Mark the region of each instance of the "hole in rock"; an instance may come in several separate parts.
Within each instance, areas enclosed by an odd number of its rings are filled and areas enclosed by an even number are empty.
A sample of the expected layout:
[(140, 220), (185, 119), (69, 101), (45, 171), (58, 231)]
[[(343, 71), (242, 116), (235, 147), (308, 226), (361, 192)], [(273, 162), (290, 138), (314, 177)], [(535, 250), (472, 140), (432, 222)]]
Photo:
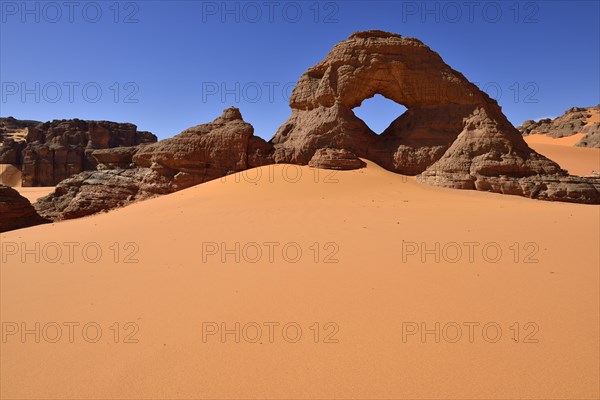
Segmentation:
[(368, 125), (370, 129), (377, 134), (381, 134), (392, 122), (408, 109), (404, 106), (386, 98), (382, 95), (376, 94), (374, 97), (364, 100), (361, 105), (353, 109), (354, 114)]

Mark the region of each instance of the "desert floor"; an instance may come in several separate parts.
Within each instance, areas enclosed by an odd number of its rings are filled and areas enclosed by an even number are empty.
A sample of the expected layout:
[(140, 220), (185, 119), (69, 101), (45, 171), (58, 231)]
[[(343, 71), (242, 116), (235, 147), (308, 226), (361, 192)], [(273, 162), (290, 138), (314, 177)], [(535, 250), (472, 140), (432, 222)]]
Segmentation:
[(530, 147), (536, 151), (559, 163), (561, 167), (568, 170), (570, 174), (582, 176), (591, 175), (593, 171), (600, 171), (600, 149), (596, 148), (582, 148), (574, 146), (585, 134), (577, 134), (570, 136), (556, 139), (543, 135), (531, 135), (524, 137), (525, 140)]
[(537, 201), (519, 197), (430, 187), (368, 163), (367, 169), (335, 173), (303, 167), (280, 165), (256, 169), (100, 215), (1, 234), (1, 397), (6, 399), (161, 398), (487, 398), (590, 399), (599, 397), (600, 206)]

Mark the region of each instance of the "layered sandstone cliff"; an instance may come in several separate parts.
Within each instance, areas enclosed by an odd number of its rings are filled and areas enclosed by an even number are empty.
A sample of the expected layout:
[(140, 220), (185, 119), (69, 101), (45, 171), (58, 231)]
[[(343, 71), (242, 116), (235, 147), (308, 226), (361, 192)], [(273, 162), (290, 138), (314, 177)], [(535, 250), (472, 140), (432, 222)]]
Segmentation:
[(91, 154), (94, 150), (136, 145), (156, 142), (156, 136), (148, 132), (138, 131), (135, 125), (127, 123), (118, 123), (106, 121), (62, 120), (56, 120), (44, 123), (38, 123), (34, 121), (21, 121), (10, 118), (3, 118), (0, 124), (0, 131), (2, 146), (0, 146), (0, 164), (10, 164), (18, 166), (22, 171), (22, 186), (55, 186), (59, 182), (83, 171), (96, 169), (97, 163)]

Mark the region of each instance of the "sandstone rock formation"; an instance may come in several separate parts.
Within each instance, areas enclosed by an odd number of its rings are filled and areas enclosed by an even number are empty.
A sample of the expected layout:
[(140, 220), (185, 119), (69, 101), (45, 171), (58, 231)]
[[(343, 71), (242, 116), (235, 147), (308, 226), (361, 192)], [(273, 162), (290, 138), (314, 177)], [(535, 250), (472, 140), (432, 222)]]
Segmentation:
[(153, 169), (172, 180), (176, 188), (180, 189), (247, 169), (271, 163), (269, 154), (272, 147), (261, 138), (253, 136), (254, 128), (244, 121), (238, 109), (232, 107), (225, 110), (222, 116), (207, 124), (200, 125), (187, 129), (176, 136), (139, 149), (133, 158), (136, 165)]
[[(452, 188), (481, 190), (547, 200), (600, 204), (600, 179), (568, 176), (557, 164), (529, 148), (521, 135), (504, 116), (498, 104), (459, 73), (444, 63), (440, 56), (418, 40), (380, 31), (357, 32), (335, 46), (323, 61), (310, 69), (301, 77), (290, 99), (292, 114), (269, 143), (254, 135), (252, 126), (244, 121), (236, 108), (229, 108), (213, 122), (188, 129), (173, 138), (133, 148), (94, 150), (110, 147), (110, 135), (95, 136), (88, 153), (98, 165), (98, 170), (80, 173), (60, 183), (54, 193), (40, 200), (35, 205), (40, 214), (54, 220), (80, 217), (161, 194), (169, 193), (236, 172), (272, 163), (308, 164), (321, 168), (359, 168), (363, 164), (357, 157), (369, 159), (394, 172), (416, 175), (419, 182)], [(407, 112), (395, 119), (381, 135), (377, 135), (351, 110), (376, 94), (380, 94), (407, 107)], [(138, 143), (119, 142), (120, 147)]]
[(133, 163), (133, 157), (138, 150), (140, 146), (129, 146), (127, 147), (118, 147), (106, 149), (95, 150), (92, 152), (92, 156), (96, 161), (98, 163), (96, 168), (100, 170), (107, 169), (126, 169), (136, 167)]
[(48, 220), (40, 217), (28, 200), (22, 196), (14, 189), (0, 184), (0, 233), (12, 230), (41, 224), (51, 222)]
[(12, 117), (7, 117), (5, 118), (0, 118), (0, 164), (4, 164), (21, 165), (21, 153), (26, 145), (26, 138), (28, 129), (42, 123), (38, 121), (18, 120)]
[(558, 138), (570, 136), (579, 133), (583, 133), (587, 134), (574, 146), (600, 148), (600, 104), (593, 107), (582, 108), (580, 107), (574, 107), (566, 111), (563, 115), (553, 119), (547, 118), (536, 121), (530, 120), (525, 121), (522, 125), (516, 128), (525, 136), (532, 134), (543, 134), (553, 138)]
[[(416, 39), (379, 31), (357, 32), (335, 46), (323, 61), (311, 68), (301, 77), (290, 98), (292, 115), (271, 140), (276, 146), (275, 161), (306, 164), (319, 147), (332, 147), (348, 149), (361, 157), (366, 157), (393, 171), (415, 175), (423, 171), (443, 154), (461, 131), (464, 118), (470, 115), (477, 106), (495, 106), (495, 102), (462, 75), (445, 64), (439, 55)], [(352, 110), (377, 93), (408, 108), (407, 112), (398, 118), (378, 137)]]
[[(508, 192), (541, 199), (600, 203), (600, 183), (594, 180), (571, 178), (560, 181), (562, 186), (568, 186), (568, 196), (556, 195), (557, 191), (545, 188), (544, 181), (555, 182), (568, 175), (557, 164), (529, 148), (518, 131), (509, 122), (496, 102), (444, 62), (439, 55), (418, 40), (380, 31), (356, 32), (335, 46), (324, 60), (302, 75), (290, 98), (291, 116), (279, 129), (271, 141), (275, 148), (273, 157), (276, 162), (307, 164), (319, 148), (329, 147), (350, 150), (358, 156), (372, 160), (392, 171), (417, 176), (420, 182), (452, 188), (484, 190), (505, 193), (495, 182), (500, 177), (516, 180), (536, 181), (538, 190), (513, 190)], [(379, 137), (351, 110), (377, 93), (408, 108), (407, 112), (390, 123), (388, 127)]]
[(39, 214), (48, 219), (55, 220), (73, 219), (124, 206), (133, 202), (142, 200), (159, 195), (170, 193), (174, 191), (168, 179), (147, 168), (136, 168), (134, 169), (120, 169), (85, 171), (60, 182), (53, 193), (39, 199), (34, 205)]
[(343, 170), (352, 170), (366, 167), (366, 163), (358, 158), (355, 154), (347, 150), (342, 149), (320, 148), (315, 153), (308, 164), (311, 167), (324, 169)]
[(104, 121), (62, 120), (56, 120), (44, 123), (36, 123), (29, 121), (17, 122), (13, 119), (7, 122), (14, 125), (25, 125), (24, 129), (23, 140), (18, 141), (9, 136), (8, 129), (3, 130), (3, 145), (0, 149), (0, 163), (19, 165), (22, 170), (22, 186), (54, 186), (64, 179), (86, 170), (96, 170), (97, 161), (91, 155), (94, 150), (112, 148), (122, 146), (134, 146), (144, 143), (156, 142), (157, 138), (151, 133), (137, 131), (137, 127), (133, 124)]
[(244, 121), (238, 109), (232, 107), (225, 110), (222, 116), (209, 123), (190, 128), (171, 138), (155, 143), (138, 146), (96, 150), (91, 154), (98, 161), (98, 170), (83, 172), (61, 182), (57, 186), (55, 192), (38, 200), (35, 206), (40, 214), (53, 220), (76, 218), (119, 207), (137, 201), (187, 188), (200, 183), (250, 168), (271, 163), (270, 155), (272, 146), (260, 138), (253, 136), (253, 127)]
[(4, 139), (12, 139), (16, 141), (25, 141), (25, 137), (27, 133), (27, 128), (31, 128), (37, 126), (43, 122), (31, 120), (20, 120), (10, 116), (8, 117), (0, 117), (0, 136)]

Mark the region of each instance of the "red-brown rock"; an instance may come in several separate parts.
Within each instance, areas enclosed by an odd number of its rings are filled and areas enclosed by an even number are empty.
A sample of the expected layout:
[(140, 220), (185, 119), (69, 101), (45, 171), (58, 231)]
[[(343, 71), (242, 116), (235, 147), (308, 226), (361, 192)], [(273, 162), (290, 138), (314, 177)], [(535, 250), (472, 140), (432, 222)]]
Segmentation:
[(3, 139), (3, 143), (0, 149), (0, 163), (14, 164), (22, 168), (22, 186), (54, 186), (61, 181), (85, 170), (96, 170), (97, 161), (92, 157), (92, 152), (97, 149), (104, 149), (125, 146), (134, 146), (144, 143), (156, 142), (157, 137), (148, 132), (138, 131), (136, 125), (125, 123), (118, 123), (107, 121), (57, 120), (44, 123), (36, 123), (36, 121), (21, 121), (9, 118), (3, 118), (0, 124), (0, 135)]
[[(494, 182), (502, 176), (512, 179), (528, 178), (539, 183), (540, 189), (531, 192), (514, 190), (510, 193), (548, 200), (600, 203), (600, 186), (597, 181), (572, 178), (560, 180), (568, 175), (557, 164), (529, 148), (518, 131), (509, 122), (496, 102), (444, 62), (439, 55), (418, 40), (380, 31), (357, 32), (335, 46), (325, 59), (302, 75), (290, 98), (291, 116), (279, 129), (271, 141), (275, 147), (273, 159), (277, 162), (307, 164), (318, 149), (328, 147), (348, 150), (360, 157), (369, 159), (394, 172), (417, 175), (420, 182), (452, 188), (484, 190), (506, 193)], [(407, 112), (390, 123), (389, 127), (378, 136), (351, 110), (377, 93), (408, 108)], [(551, 182), (561, 181), (561, 187), (568, 187), (568, 196), (558, 195), (559, 191), (544, 189), (545, 176)]]
[(16, 190), (7, 186), (0, 185), (0, 232), (4, 232), (50, 222), (50, 221), (41, 217), (27, 199), (19, 194)]
[(242, 119), (241, 114), (237, 108), (232, 107), (225, 110), (222, 116), (209, 123), (200, 125), (187, 129), (174, 137), (140, 148), (132, 158), (137, 166), (158, 170), (160, 174), (172, 178), (177, 188), (181, 189), (250, 168), (270, 163), (270, 153), (272, 146), (260, 138), (253, 136), (254, 128)]

